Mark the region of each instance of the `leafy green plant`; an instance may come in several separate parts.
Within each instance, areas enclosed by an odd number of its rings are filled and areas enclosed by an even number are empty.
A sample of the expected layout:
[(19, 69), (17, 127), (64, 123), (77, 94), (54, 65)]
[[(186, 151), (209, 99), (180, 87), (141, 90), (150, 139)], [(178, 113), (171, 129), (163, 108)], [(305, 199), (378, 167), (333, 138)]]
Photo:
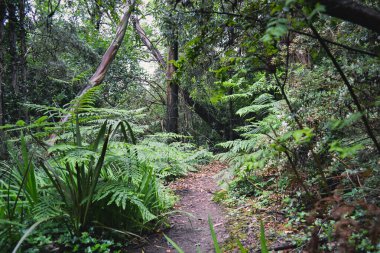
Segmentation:
[(261, 219), (260, 224), (260, 238), (261, 252), (266, 253), (268, 253), (269, 252), (267, 247), (266, 242), (265, 231), (263, 222)]
[(214, 228), (211, 217), (209, 215), (208, 220), (209, 226), (213, 242), (215, 251), (217, 253), (221, 253), (221, 250), (219, 244), (217, 240), (217, 238)]
[(132, 148), (136, 150), (138, 155), (138, 159), (144, 162), (151, 164), (154, 168), (158, 176), (167, 180), (172, 180), (178, 177), (187, 175), (190, 172), (198, 170), (197, 166), (209, 162), (213, 157), (212, 153), (203, 148), (197, 148), (194, 144), (190, 143), (175, 141), (179, 139), (187, 139), (190, 137), (181, 135), (157, 133), (154, 135), (147, 136), (137, 145)]
[[(80, 133), (79, 129), (78, 129), (76, 141), (79, 148), (80, 153), (84, 152), (86, 156), (87, 164), (80, 160), (74, 163), (66, 160), (63, 164), (58, 161), (57, 163), (53, 165), (47, 162), (42, 162), (41, 165), (65, 205), (71, 219), (71, 223), (75, 231), (79, 231), (81, 228), (85, 228), (88, 224), (88, 215), (91, 205), (95, 189), (98, 182), (106, 154), (109, 137), (112, 129), (109, 127), (107, 132), (107, 125), (105, 122), (101, 128), (95, 141), (88, 149), (83, 149), (81, 144)], [(102, 146), (99, 157), (97, 159), (97, 152), (100, 145)], [(53, 167), (55, 165), (58, 167)]]
[(105, 226), (123, 229), (128, 229), (129, 232), (141, 232), (154, 225), (153, 221), (158, 219), (160, 215), (172, 205), (173, 201), (158, 180), (154, 172), (153, 168), (143, 163), (138, 166), (141, 171), (141, 178), (132, 180), (130, 175), (118, 180), (106, 180), (98, 184), (96, 194), (94, 197), (94, 204), (97, 209), (103, 210), (96, 215), (96, 220)]
[(21, 146), (20, 157), (18, 152), (10, 143), (8, 146), (9, 152), (12, 158), (12, 162), (0, 162), (0, 169), (1, 174), (0, 179), (0, 221), (3, 225), (1, 226), (0, 233), (2, 239), (0, 239), (0, 244), (5, 245), (10, 245), (15, 242), (19, 238), (21, 230), (26, 225), (19, 221), (18, 222), (18, 217), (22, 214), (30, 215), (30, 209), (39, 203), (40, 199), (38, 189), (38, 183), (35, 175), (36, 171), (32, 155), (28, 152), (28, 148), (24, 136), (21, 134)]
[[(7, 126), (8, 131), (27, 131), (31, 134), (27, 136), (33, 150), (37, 150), (38, 155), (33, 156), (29, 154), (27, 146), (27, 138), (22, 135), (20, 140), (21, 146), (21, 162), (18, 158), (18, 152), (15, 147), (12, 165), (17, 166), (17, 170), (11, 170), (11, 164), (4, 163), (2, 169), (6, 176), (0, 178), (0, 189), (2, 193), (0, 200), (1, 218), (7, 226), (1, 233), (5, 235), (3, 245), (8, 240), (10, 245), (16, 243), (23, 234), (21, 230), (33, 224), (20, 240), (16, 248), (20, 248), (25, 239), (30, 236), (40, 223), (50, 219), (47, 223), (65, 227), (70, 233), (77, 235), (93, 226), (101, 230), (133, 237), (145, 230), (149, 230), (160, 224), (165, 217), (165, 212), (173, 205), (173, 199), (170, 194), (163, 186), (157, 173), (158, 170), (149, 165), (149, 161), (140, 160), (135, 146), (137, 139), (133, 131), (134, 127), (123, 118), (127, 113), (121, 110), (112, 112), (105, 109), (100, 113), (93, 108), (95, 94), (99, 89), (94, 89), (87, 95), (73, 102), (72, 110), (62, 110), (57, 108), (41, 106), (32, 106), (49, 114), (56, 111), (56, 115), (66, 115), (69, 119), (68, 123), (49, 124), (46, 117), (29, 125), (20, 123), (13, 126)], [(57, 132), (50, 140), (51, 146), (47, 147), (40, 139), (45, 137), (53, 132)], [(22, 213), (29, 214), (26, 224), (16, 222)], [(116, 114), (119, 120), (113, 120)], [(33, 140), (38, 145), (32, 145)], [(39, 165), (39, 169), (36, 168), (35, 163)], [(38, 233), (39, 237), (45, 234)], [(9, 210), (13, 210), (10, 215)]]

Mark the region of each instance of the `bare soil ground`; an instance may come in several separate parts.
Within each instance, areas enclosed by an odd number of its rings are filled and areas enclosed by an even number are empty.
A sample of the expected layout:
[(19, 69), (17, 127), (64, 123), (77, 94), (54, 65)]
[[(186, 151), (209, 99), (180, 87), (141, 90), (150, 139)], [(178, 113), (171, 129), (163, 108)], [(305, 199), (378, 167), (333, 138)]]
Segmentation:
[[(222, 207), (212, 201), (213, 193), (219, 189), (214, 176), (221, 170), (225, 169), (225, 165), (218, 162), (214, 162), (210, 164), (202, 167), (198, 172), (189, 174), (187, 177), (180, 179), (170, 184), (170, 188), (173, 189), (180, 198), (180, 200), (175, 206), (175, 210), (178, 211), (169, 217), (171, 228), (163, 232), (180, 246), (186, 253), (196, 252), (197, 246), (202, 253), (214, 252), (214, 248), (208, 222), (208, 215), (212, 218), (215, 231), (218, 236), (218, 241), (221, 243), (229, 237), (225, 227), (226, 222), (225, 213)], [(176, 252), (170, 244), (166, 240), (162, 232), (149, 236), (147, 244), (137, 249), (130, 251), (138, 253), (142, 252), (149, 253), (157, 253)]]

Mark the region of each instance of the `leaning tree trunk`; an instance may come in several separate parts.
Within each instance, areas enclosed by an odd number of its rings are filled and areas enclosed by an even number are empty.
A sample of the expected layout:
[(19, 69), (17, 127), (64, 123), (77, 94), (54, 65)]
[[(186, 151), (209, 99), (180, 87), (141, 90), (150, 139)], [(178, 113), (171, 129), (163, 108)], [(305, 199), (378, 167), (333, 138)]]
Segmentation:
[(318, 2), (325, 6), (326, 12), (330, 16), (338, 18), (360, 25), (376, 32), (380, 34), (380, 11), (376, 9), (360, 3), (362, 1), (346, 0), (307, 0), (308, 3), (315, 4)]
[[(124, 38), (125, 34), (129, 21), (129, 19), (134, 9), (136, 4), (136, 0), (128, 1), (129, 3), (125, 7), (123, 15), (117, 28), (116, 35), (114, 39), (109, 47), (103, 56), (101, 61), (95, 72), (89, 80), (88, 84), (81, 90), (77, 96), (77, 98), (81, 97), (85, 94), (92, 88), (99, 85), (103, 82), (107, 72), (117, 53), (119, 49)], [(52, 134), (49, 139), (49, 145), (53, 145), (56, 139), (56, 135)], [(61, 119), (61, 123), (67, 122), (70, 117), (70, 113)]]
[(178, 125), (179, 111), (178, 113), (179, 99), (178, 100), (179, 89), (178, 84), (174, 78), (176, 68), (172, 62), (178, 60), (178, 41), (174, 40), (168, 48), (168, 60), (166, 76), (167, 80), (167, 87), (166, 94), (167, 98), (166, 105), (166, 131), (171, 132), (178, 133)]
[(118, 51), (124, 38), (125, 34), (131, 14), (135, 6), (135, 0), (133, 0), (130, 4), (125, 7), (125, 10), (117, 29), (116, 35), (114, 39), (109, 47), (103, 56), (101, 62), (92, 77), (90, 78), (89, 83), (79, 94), (78, 96), (82, 96), (84, 94), (90, 89), (101, 84), (104, 80), (106, 74)]
[[(117, 28), (116, 36), (107, 50), (103, 56), (101, 61), (95, 72), (89, 80), (88, 84), (80, 91), (77, 97), (81, 97), (89, 90), (94, 87), (99, 85), (103, 82), (107, 72), (117, 53), (120, 47), (125, 35), (126, 30), (128, 25), (129, 19), (137, 1), (133, 0), (125, 7), (124, 13), (119, 24)], [(66, 122), (71, 115), (66, 115), (60, 122)]]

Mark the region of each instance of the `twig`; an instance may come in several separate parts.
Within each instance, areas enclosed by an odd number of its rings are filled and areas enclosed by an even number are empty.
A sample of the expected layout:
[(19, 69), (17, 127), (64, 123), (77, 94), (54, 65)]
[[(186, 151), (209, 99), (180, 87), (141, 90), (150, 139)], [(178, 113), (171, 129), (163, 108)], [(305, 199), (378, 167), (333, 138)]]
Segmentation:
[[(379, 55), (375, 53), (366, 51), (361, 49), (353, 48), (349, 46), (332, 41), (325, 38), (320, 38), (324, 41), (330, 44), (332, 44), (346, 49), (351, 51), (359, 53), (368, 55), (374, 57), (379, 57)], [(316, 36), (311, 34), (300, 31), (295, 30), (293, 29), (289, 29), (289, 31), (302, 35), (304, 35), (313, 38), (318, 39)]]
[(359, 112), (360, 112), (362, 121), (365, 127), (366, 131), (368, 135), (372, 140), (379, 154), (380, 152), (380, 145), (377, 140), (369, 124), (369, 122), (360, 103), (358, 98), (355, 93), (354, 90), (349, 81), (336, 59), (331, 52), (329, 48), (325, 42), (321, 37), (314, 26), (309, 21), (305, 16), (305, 18), (306, 22), (309, 26), (318, 40), (321, 45), (324, 49), (328, 56), (331, 60), (336, 69), (340, 75), (344, 83), (347, 88), (352, 99)]

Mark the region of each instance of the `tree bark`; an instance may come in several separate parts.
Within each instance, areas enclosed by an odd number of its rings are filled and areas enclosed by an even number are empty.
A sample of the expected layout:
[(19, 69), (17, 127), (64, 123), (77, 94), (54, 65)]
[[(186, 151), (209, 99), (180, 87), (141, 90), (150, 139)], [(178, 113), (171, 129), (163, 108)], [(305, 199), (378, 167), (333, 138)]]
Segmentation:
[(166, 131), (171, 132), (178, 133), (178, 120), (179, 116), (178, 107), (179, 101), (178, 97), (179, 89), (178, 85), (174, 77), (176, 69), (172, 61), (178, 61), (178, 42), (175, 37), (174, 41), (170, 42), (171, 45), (168, 48), (168, 60), (166, 76), (167, 84), (166, 97), (167, 95), (166, 104)]
[[(125, 7), (124, 13), (117, 28), (117, 31), (114, 39), (109, 47), (103, 56), (101, 61), (95, 72), (89, 80), (89, 82), (79, 93), (76, 97), (81, 97), (89, 90), (94, 87), (99, 85), (103, 82), (107, 72), (117, 53), (119, 49), (124, 38), (125, 34), (129, 21), (129, 19), (135, 7), (136, 1), (132, 0)], [(69, 119), (70, 115), (66, 115), (65, 117), (61, 119), (61, 122), (65, 122)], [(55, 137), (53, 136), (51, 139)]]
[[(109, 47), (103, 56), (101, 61), (95, 72), (91, 78), (89, 79), (89, 83), (80, 91), (77, 97), (83, 96), (87, 91), (96, 86), (100, 85), (104, 80), (106, 74), (118, 51), (124, 38), (125, 34), (129, 21), (129, 19), (134, 9), (136, 4), (136, 0), (132, 0), (127, 2), (129, 3), (125, 6), (124, 13), (117, 28), (117, 31), (114, 39)], [(49, 139), (49, 145), (53, 145), (56, 140), (56, 135), (52, 134)], [(70, 113), (61, 119), (61, 123), (67, 122), (70, 117)]]
[(15, 4), (11, 3), (7, 3), (7, 7), (9, 18), (9, 52), (11, 59), (11, 84), (14, 90), (16, 97), (17, 97), (19, 93), (18, 80), (17, 81), (18, 73), (18, 63), (17, 42), (17, 38), (16, 27), (17, 21), (16, 12), (16, 8)]
[[(19, 38), (18, 66), (19, 74), (18, 80), (19, 93), (23, 95), (20, 97), (20, 101), (25, 103), (25, 99), (27, 90), (27, 63), (26, 59), (27, 51), (27, 41), (25, 25), (26, 11), (26, 0), (18, 0), (19, 20), (18, 24)], [(20, 115), (23, 115), (25, 121), (28, 121), (29, 116), (28, 114), (28, 110), (25, 110), (25, 108), (20, 108)]]
[(125, 34), (131, 14), (135, 6), (135, 0), (133, 0), (130, 4), (125, 7), (124, 13), (120, 22), (118, 26), (115, 38), (112, 42), (110, 46), (105, 53), (96, 71), (90, 79), (89, 82), (91, 83), (84, 89), (83, 89), (81, 94), (83, 94), (89, 89), (100, 84), (104, 81), (105, 76), (118, 51), (124, 38)]
[(26, 11), (25, 12), (26, 5), (26, 1), (24, 0), (19, 0), (18, 6), (19, 10), (19, 41), (20, 47), (19, 62), (20, 78), (20, 82), (25, 88), (27, 77), (27, 69), (26, 56), (27, 52), (26, 37), (25, 21)]
[[(4, 47), (2, 46), (0, 48), (0, 126), (2, 126), (5, 124), (4, 113), (4, 98), (3, 91), (4, 93), (3, 79), (5, 67), (4, 60)], [(5, 45), (4, 44), (4, 24), (5, 20), (6, 8), (4, 1), (0, 1), (0, 45)], [(5, 149), (4, 138), (4, 131), (0, 129), (0, 159), (5, 158), (5, 153), (6, 153)]]
[(161, 54), (151, 42), (147, 36), (146, 36), (145, 32), (142, 28), (137, 17), (133, 16), (132, 19), (135, 31), (136, 31), (144, 45), (147, 47), (154, 57), (160, 66), (161, 69), (166, 69), (166, 63), (162, 55)]
[(350, 0), (308, 0), (309, 3), (315, 4), (318, 2), (326, 7), (326, 14), (338, 18), (357, 24), (374, 31), (380, 34), (380, 11), (378, 10), (362, 4), (358, 1)]

